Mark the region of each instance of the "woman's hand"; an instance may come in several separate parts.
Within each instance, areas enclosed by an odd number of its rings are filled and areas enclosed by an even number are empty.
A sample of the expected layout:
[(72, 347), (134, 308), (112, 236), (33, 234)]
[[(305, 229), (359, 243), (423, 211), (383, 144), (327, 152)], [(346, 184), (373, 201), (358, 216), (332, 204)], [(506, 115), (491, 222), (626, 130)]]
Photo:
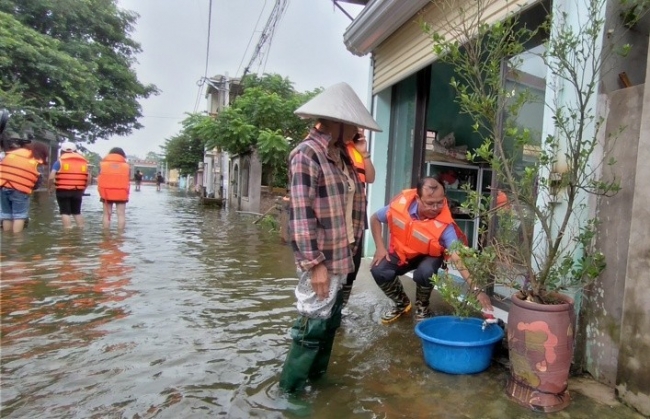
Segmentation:
[(311, 269), (311, 285), (317, 296), (321, 300), (327, 298), (329, 293), (329, 289), (330, 279), (327, 270), (327, 268), (322, 262)]

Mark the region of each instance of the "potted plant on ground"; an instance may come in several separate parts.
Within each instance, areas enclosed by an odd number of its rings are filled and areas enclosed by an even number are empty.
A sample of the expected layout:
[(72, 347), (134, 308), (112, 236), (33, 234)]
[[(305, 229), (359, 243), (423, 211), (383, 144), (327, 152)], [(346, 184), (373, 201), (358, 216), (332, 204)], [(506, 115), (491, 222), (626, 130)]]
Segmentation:
[[(549, 412), (563, 409), (569, 402), (567, 383), (573, 352), (575, 321), (573, 301), (568, 292), (578, 292), (604, 269), (604, 257), (592, 247), (597, 220), (589, 204), (590, 195), (610, 195), (617, 192), (619, 184), (600, 180), (599, 173), (615, 163), (607, 160), (607, 151), (600, 148), (598, 137), (604, 121), (596, 113), (595, 101), (607, 53), (615, 49), (601, 49), (604, 21), (605, 0), (586, 0), (580, 11), (584, 13), (580, 26), (571, 25), (567, 14), (557, 9), (538, 28), (526, 28), (515, 14), (500, 22), (489, 23), (495, 0), (477, 0), (469, 10), (450, 3), (438, 3), (438, 8), (453, 7), (463, 16), (464, 25), (442, 25), (444, 32), (424, 22), (422, 27), (431, 37), (434, 54), (454, 67), (456, 76), (451, 83), (462, 111), (473, 117), (475, 131), (484, 140), (479, 148), (468, 153), (468, 158), (489, 164), (494, 172), (491, 197), (468, 191), (469, 197), (464, 205), (477, 217), (488, 218), (490, 233), (484, 243), (495, 255), (494, 279), (514, 289), (507, 327), (511, 373), (507, 393), (519, 403), (533, 409)], [(529, 45), (540, 36), (546, 37), (537, 55), (546, 68), (546, 80), (553, 84), (550, 97), (544, 97), (543, 110), (551, 114), (543, 137), (537, 137), (519, 118), (537, 98), (520, 79), (528, 76), (521, 68), (523, 53), (532, 54)], [(475, 256), (465, 254), (461, 259), (467, 265)], [(507, 198), (497, 209), (497, 194)], [(522, 155), (536, 158), (523, 164)]]

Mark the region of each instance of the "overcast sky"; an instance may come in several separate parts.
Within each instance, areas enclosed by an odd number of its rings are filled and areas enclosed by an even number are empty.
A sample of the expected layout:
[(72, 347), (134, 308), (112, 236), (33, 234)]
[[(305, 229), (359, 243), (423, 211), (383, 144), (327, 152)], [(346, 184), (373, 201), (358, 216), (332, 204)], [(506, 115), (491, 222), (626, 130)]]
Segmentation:
[[(165, 139), (179, 132), (184, 113), (194, 111), (199, 89), (197, 83), (205, 71), (209, 0), (117, 0), (121, 8), (140, 14), (132, 37), (143, 46), (136, 68), (139, 79), (144, 83), (153, 83), (161, 90), (161, 94), (141, 101), (144, 128), (124, 137), (114, 137), (88, 146), (89, 150), (105, 155), (111, 147), (121, 146), (127, 154), (143, 157), (150, 151), (158, 152)], [(343, 33), (351, 21), (328, 0), (289, 0), (287, 9), (275, 32), (265, 66), (261, 68), (256, 64), (251, 70), (258, 73), (277, 73), (290, 79), (298, 91), (312, 90), (317, 87), (325, 87), (344, 81), (351, 85), (366, 105), (369, 79), (369, 57), (356, 57), (347, 50), (343, 42)], [(227, 73), (232, 77), (240, 76), (250, 59), (275, 2), (271, 0), (213, 0), (208, 76)], [(343, 4), (344, 8), (354, 17), (360, 12), (361, 6)], [(198, 111), (206, 110), (206, 99), (202, 93)]]

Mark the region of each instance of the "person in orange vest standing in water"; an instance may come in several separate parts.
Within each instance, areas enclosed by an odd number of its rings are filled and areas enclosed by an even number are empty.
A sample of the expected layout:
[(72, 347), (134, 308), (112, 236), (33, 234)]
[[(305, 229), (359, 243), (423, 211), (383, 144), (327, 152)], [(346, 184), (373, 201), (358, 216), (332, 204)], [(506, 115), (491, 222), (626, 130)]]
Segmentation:
[[(376, 250), (372, 263), (371, 273), (375, 281), (384, 294), (392, 300), (394, 306), (382, 315), (381, 322), (386, 325), (411, 312), (412, 305), (403, 288), (399, 276), (414, 270), (413, 279), (416, 283), (416, 307), (415, 320), (419, 321), (431, 316), (429, 307), (430, 297), (433, 287), (429, 279), (437, 273), (446, 255), (471, 288), (471, 279), (457, 253), (448, 251), (457, 240), (467, 245), (466, 237), (454, 221), (448, 206), (443, 182), (433, 177), (426, 177), (419, 180), (416, 188), (405, 190), (394, 198), (390, 204), (378, 210), (370, 219), (370, 226)], [(490, 297), (482, 291), (477, 297), (484, 310), (493, 311)], [(387, 224), (390, 235), (389, 250), (386, 249), (382, 235), (382, 224)]]
[[(22, 232), (29, 216), (30, 198), (33, 190), (37, 188), (42, 179), (37, 169), (38, 165), (47, 159), (47, 154), (42, 152), (38, 155), (31, 147), (30, 140), (25, 140), (17, 134), (0, 134), (2, 137), (0, 146), (6, 154), (0, 162), (0, 218), (2, 222), (2, 231)], [(4, 111), (2, 116), (4, 120), (1, 124), (3, 129), (8, 117)]]
[(75, 143), (65, 141), (61, 146), (61, 154), (58, 161), (53, 164), (49, 179), (49, 188), (50, 192), (55, 191), (60, 213), (62, 219), (63, 227), (67, 229), (72, 227), (72, 218), (74, 218), (76, 225), (80, 228), (84, 228), (84, 221), (81, 211), (82, 202), (85, 191), (91, 181), (91, 175), (88, 169), (88, 162), (85, 157), (78, 153)]
[(98, 178), (98, 190), (100, 195), (100, 199), (103, 203), (103, 229), (110, 229), (113, 204), (116, 208), (118, 230), (124, 230), (126, 223), (126, 203), (128, 202), (130, 190), (130, 167), (127, 161), (125, 152), (120, 147), (115, 147), (110, 150), (108, 155), (104, 158), (100, 164), (100, 170)]
[[(363, 128), (358, 128), (357, 134), (353, 138), (346, 142), (346, 150), (353, 164), (359, 178), (363, 186), (362, 191), (365, 196), (365, 185), (373, 183), (375, 179), (375, 169), (370, 157), (367, 140), (365, 136)], [(357, 276), (360, 267), (363, 250), (363, 235), (362, 235), (357, 250), (353, 256), (354, 266), (354, 271), (348, 274), (342, 287), (343, 299), (343, 306), (345, 307), (349, 300), (354, 282)], [(367, 219), (364, 226), (367, 228)]]

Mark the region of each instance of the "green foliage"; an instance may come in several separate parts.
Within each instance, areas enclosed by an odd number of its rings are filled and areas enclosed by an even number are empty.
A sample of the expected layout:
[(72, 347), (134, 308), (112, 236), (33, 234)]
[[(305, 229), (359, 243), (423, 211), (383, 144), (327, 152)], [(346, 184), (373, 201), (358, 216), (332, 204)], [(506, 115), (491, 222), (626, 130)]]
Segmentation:
[(622, 8), (621, 13), (621, 17), (626, 27), (631, 28), (635, 26), (641, 18), (647, 14), (650, 9), (650, 0), (618, 0)]
[(271, 215), (266, 215), (261, 219), (260, 224), (263, 228), (272, 233), (279, 232), (280, 228), (280, 224), (278, 220), (275, 216)]
[(295, 139), (302, 139), (308, 130), (309, 122), (301, 119), (292, 112), (320, 91), (302, 93), (296, 92), (288, 79), (276, 74), (265, 74), (264, 76), (248, 75), (242, 81), (243, 93), (234, 100), (230, 107), (225, 108), (214, 118), (201, 114), (190, 114), (183, 122), (182, 134), (198, 141), (202, 141), (207, 149), (216, 148), (232, 154), (243, 154), (256, 149), (270, 179), (270, 185), (282, 186), (286, 177), (287, 158), (290, 150), (295, 144)]
[(166, 160), (169, 168), (179, 170), (181, 176), (188, 175), (192, 175), (197, 172), (199, 162), (203, 161), (204, 145), (201, 140), (186, 133), (181, 133), (166, 140), (164, 146)]
[(83, 154), (87, 160), (90, 166), (91, 165), (92, 165), (91, 172), (92, 176), (95, 177), (99, 174), (100, 162), (101, 164), (102, 157), (97, 153), (89, 151)]
[(481, 310), (481, 305), (478, 300), (478, 294), (494, 283), (493, 276), (496, 271), (496, 255), (493, 248), (487, 248), (481, 251), (465, 246), (461, 242), (456, 242), (448, 251), (456, 253), (463, 262), (472, 280), (472, 288), (468, 289), (467, 284), (461, 277), (457, 277), (446, 272), (434, 274), (430, 280), (440, 294), (444, 301), (448, 302), (452, 307), (456, 316), (467, 317), (471, 316)]
[(113, 135), (125, 135), (141, 127), (137, 119), (142, 116), (138, 100), (157, 93), (155, 85), (144, 85), (137, 78), (133, 65), (141, 47), (130, 38), (137, 16), (133, 13), (119, 9), (116, 0), (0, 0), (0, 103), (13, 111), (12, 124), (19, 127), (64, 132), (90, 142)]
[(162, 160), (163, 160), (163, 156), (162, 156), (158, 153), (151, 151), (147, 153), (144, 159), (145, 161), (158, 162)]
[[(559, 11), (538, 28), (530, 29), (519, 23), (516, 14), (499, 23), (487, 25), (484, 15), (494, 0), (478, 0), (471, 10), (460, 10), (461, 16), (474, 25), (462, 25), (452, 30), (452, 35), (434, 32), (431, 26), (423, 23), (423, 28), (431, 37), (434, 53), (443, 61), (453, 65), (458, 76), (450, 83), (457, 93), (457, 100), (462, 110), (475, 120), (474, 129), (484, 139), (481, 147), (468, 153), (469, 160), (488, 162), (497, 178), (499, 190), (508, 196), (509, 205), (499, 208), (491, 208), (491, 201), (479, 193), (468, 190), (469, 198), (464, 205), (472, 215), (490, 220), (495, 234), (485, 251), (495, 255), (500, 281), (512, 281), (510, 285), (519, 286), (522, 275), (526, 280), (524, 290), (530, 300), (542, 302), (547, 291), (570, 286), (582, 286), (595, 278), (604, 268), (604, 256), (592, 249), (597, 222), (589, 216), (586, 194), (611, 195), (619, 191), (618, 183), (598, 180), (599, 169), (614, 164), (597, 155), (598, 135), (603, 123), (592, 107), (605, 59), (599, 51), (605, 21), (601, 16), (606, 0), (584, 0), (588, 18), (577, 27), (571, 26), (566, 13)], [(525, 106), (536, 99), (531, 91), (519, 83), (516, 88), (503, 82), (503, 65), (510, 80), (518, 81), (522, 60), (520, 55), (539, 31), (550, 34), (541, 57), (547, 67), (547, 80), (558, 81), (564, 101), (547, 97), (546, 109), (552, 112), (554, 127), (553, 133), (536, 144), (528, 129), (519, 125), (517, 117)], [(537, 161), (523, 166), (518, 158), (525, 149), (538, 149)], [(482, 258), (480, 254), (464, 254), (461, 258), (467, 266)], [(576, 227), (579, 217), (585, 214), (589, 220)]]

